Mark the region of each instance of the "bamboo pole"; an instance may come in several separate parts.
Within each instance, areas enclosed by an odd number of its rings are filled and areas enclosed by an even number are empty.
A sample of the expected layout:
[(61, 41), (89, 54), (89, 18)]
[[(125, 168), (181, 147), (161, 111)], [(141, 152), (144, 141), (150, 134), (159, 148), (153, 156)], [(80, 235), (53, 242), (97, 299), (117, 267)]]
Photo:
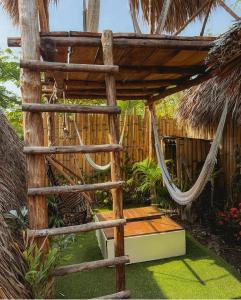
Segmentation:
[[(37, 0), (27, 1), (29, 0), (19, 0), (19, 16), (21, 32), (22, 50), (22, 58), (28, 60), (40, 60), (40, 42), (38, 16), (38, 4)], [(29, 103), (30, 101), (34, 103), (40, 103), (41, 95), (40, 72), (27, 69), (23, 69), (21, 73), (20, 81), (22, 97), (22, 103)], [(24, 137), (26, 146), (43, 146), (44, 142), (44, 135), (42, 117), (40, 113), (24, 113), (23, 118)], [(29, 218), (29, 225), (31, 229), (39, 229), (48, 227), (48, 216), (46, 200), (44, 195), (28, 196)], [(44, 157), (41, 155), (29, 155), (27, 158), (28, 184), (29, 188), (36, 188), (44, 186), (46, 173), (45, 172), (45, 166)]]
[[(103, 50), (103, 60), (105, 65), (113, 65), (114, 60), (113, 55), (113, 33), (110, 31), (104, 31), (102, 35), (101, 39)], [(114, 219), (123, 219), (123, 199), (122, 188), (120, 187), (112, 190), (113, 206)], [(105, 77), (106, 86), (107, 98), (108, 105), (116, 106), (116, 86), (115, 77), (111, 74), (106, 74)], [(114, 237), (115, 257), (124, 256), (124, 226), (122, 225), (115, 228), (114, 231)], [(120, 153), (114, 152), (116, 153), (111, 153), (111, 177), (112, 181), (121, 181), (120, 157)], [(118, 143), (119, 139), (118, 120), (117, 115), (110, 115), (108, 119), (110, 133), (109, 135), (110, 143)], [(120, 265), (116, 266), (116, 290), (117, 292), (125, 290), (125, 263)]]

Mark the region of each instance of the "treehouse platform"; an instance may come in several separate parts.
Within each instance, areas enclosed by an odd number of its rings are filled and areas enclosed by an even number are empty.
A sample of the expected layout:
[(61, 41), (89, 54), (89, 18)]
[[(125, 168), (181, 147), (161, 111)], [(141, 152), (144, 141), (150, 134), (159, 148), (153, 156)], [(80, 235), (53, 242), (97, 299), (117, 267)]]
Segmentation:
[[(213, 37), (188, 37), (142, 34), (121, 33), (113, 33), (113, 56), (114, 62), (112, 67), (109, 72), (115, 74), (116, 84), (117, 99), (121, 100), (140, 99), (152, 100), (160, 99), (168, 95), (190, 87), (208, 79), (210, 76), (209, 72), (205, 69), (204, 61), (214, 41)], [(54, 88), (57, 88), (59, 98), (63, 98), (63, 91), (67, 99), (106, 99), (105, 80), (105, 74), (101, 41), (101, 34), (97, 33), (71, 32), (50, 32), (41, 34), (41, 50), (42, 62), (30, 61), (22, 61), (20, 66), (45, 72), (45, 77), (42, 83), (42, 94), (47, 96), (52, 94)], [(20, 38), (9, 38), (8, 42), (9, 46), (16, 47), (21, 45)], [(81, 65), (88, 65), (92, 67), (87, 70), (86, 68), (81, 70)]]
[[(149, 261), (166, 258), (180, 256), (186, 254), (186, 246), (185, 231), (182, 226), (179, 225), (170, 218), (166, 216), (156, 207), (150, 206), (151, 207), (146, 207), (130, 209), (125, 209), (123, 213), (127, 223), (124, 229), (125, 249), (125, 253), (130, 257), (130, 263), (135, 263)], [(111, 228), (107, 228), (96, 231), (98, 242), (102, 254), (105, 259), (110, 259), (114, 258), (114, 230)], [(113, 220), (113, 212), (105, 212), (96, 214), (96, 222)]]

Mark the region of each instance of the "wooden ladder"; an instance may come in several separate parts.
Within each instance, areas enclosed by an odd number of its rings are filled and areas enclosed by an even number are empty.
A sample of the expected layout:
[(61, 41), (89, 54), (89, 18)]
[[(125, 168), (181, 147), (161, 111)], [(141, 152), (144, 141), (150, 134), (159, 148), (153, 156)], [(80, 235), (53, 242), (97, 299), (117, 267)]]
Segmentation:
[[(114, 227), (115, 258), (107, 259), (56, 268), (53, 272), (52, 276), (61, 276), (72, 273), (112, 266), (116, 266), (116, 293), (102, 298), (129, 298), (130, 292), (125, 287), (125, 264), (129, 262), (129, 258), (124, 253), (124, 226), (126, 222), (123, 216), (122, 183), (120, 169), (120, 152), (122, 148), (119, 143), (118, 115), (121, 110), (117, 107), (116, 96), (116, 84), (114, 74), (118, 72), (119, 67), (113, 65), (113, 35), (111, 31), (104, 31), (101, 39), (103, 50), (104, 65), (92, 65), (68, 64), (40, 61), (40, 42), (37, 15), (37, 1), (19, 0), (19, 7), (20, 23), (21, 27), (22, 59), (20, 65), (22, 69), (21, 75), (22, 109), (24, 113), (24, 127), (25, 143), (24, 152), (27, 158), (28, 180), (29, 229), (28, 233), (30, 237), (35, 237), (37, 241), (41, 241), (44, 237), (65, 234), (78, 233)], [(40, 71), (51, 71), (99, 72), (105, 74), (105, 78), (107, 98), (107, 106), (84, 106), (78, 105), (44, 104), (40, 103), (41, 94)], [(42, 112), (100, 113), (108, 115), (110, 145), (68, 146), (57, 146), (43, 147), (43, 135)], [(94, 222), (81, 225), (58, 228), (48, 228), (48, 214), (45, 196), (53, 194), (88, 192), (86, 191), (111, 190), (113, 201), (113, 211), (114, 219), (110, 221)], [(62, 153), (96, 153), (99, 152), (110, 152), (111, 158), (111, 182), (65, 186), (45, 186), (46, 177), (45, 172), (44, 155)]]

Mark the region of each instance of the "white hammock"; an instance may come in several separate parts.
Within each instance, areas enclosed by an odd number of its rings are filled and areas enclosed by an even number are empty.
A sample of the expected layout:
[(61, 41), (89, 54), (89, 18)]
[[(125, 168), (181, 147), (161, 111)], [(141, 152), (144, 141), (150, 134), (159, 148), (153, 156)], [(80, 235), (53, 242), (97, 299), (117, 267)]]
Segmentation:
[(204, 164), (200, 174), (197, 180), (191, 189), (183, 193), (173, 182), (170, 175), (166, 165), (163, 153), (161, 149), (157, 128), (156, 128), (154, 115), (151, 110), (151, 119), (154, 136), (156, 153), (159, 165), (162, 173), (162, 177), (165, 184), (172, 198), (176, 202), (181, 205), (185, 205), (197, 199), (203, 190), (211, 175), (213, 171), (216, 162), (216, 158), (218, 151), (219, 145), (221, 141), (223, 131), (227, 115), (228, 109), (228, 101), (226, 101), (219, 123), (217, 130), (207, 157)]
[[(100, 171), (104, 171), (108, 170), (111, 166), (111, 162), (105, 165), (99, 165), (94, 162), (91, 157), (90, 154), (86, 153), (88, 154), (84, 154), (84, 156), (87, 162), (95, 169)], [(124, 137), (125, 129), (127, 121), (127, 111), (126, 111), (124, 119), (124, 122), (120, 138), (119, 143), (119, 145), (122, 145)], [(85, 145), (80, 135), (76, 122), (74, 120), (74, 124), (76, 132), (78, 136), (79, 140), (81, 146), (85, 146)]]

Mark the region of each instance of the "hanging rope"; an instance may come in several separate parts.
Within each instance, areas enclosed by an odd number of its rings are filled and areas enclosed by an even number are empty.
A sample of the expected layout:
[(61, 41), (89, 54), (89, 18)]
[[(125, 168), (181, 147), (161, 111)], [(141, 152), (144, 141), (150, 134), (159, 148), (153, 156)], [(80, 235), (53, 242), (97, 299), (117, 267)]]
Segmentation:
[[(92, 167), (93, 168), (100, 171), (104, 171), (108, 170), (111, 166), (111, 165), (110, 161), (108, 164), (104, 165), (99, 165), (95, 163), (92, 159), (90, 154), (86, 153), (88, 154), (84, 154), (84, 156), (86, 160)], [(119, 145), (122, 145), (124, 137), (125, 129), (127, 122), (128, 110), (126, 110), (124, 120), (123, 126), (119, 142)], [(76, 123), (74, 119), (74, 124), (75, 128), (79, 141), (79, 142), (81, 146), (85, 146), (85, 145), (82, 139)]]
[(167, 18), (171, 3), (171, 0), (164, 0), (162, 10), (160, 15), (158, 21), (156, 29), (155, 34), (161, 34), (163, 32), (164, 28), (164, 27), (166, 23)]
[(227, 115), (228, 109), (228, 101), (226, 101), (218, 127), (209, 152), (202, 169), (200, 174), (197, 180), (191, 189), (185, 192), (183, 192), (176, 186), (172, 180), (166, 165), (163, 152), (162, 152), (159, 140), (158, 132), (155, 124), (155, 120), (154, 115), (152, 110), (151, 115), (152, 125), (154, 136), (155, 142), (155, 146), (158, 163), (162, 173), (162, 177), (165, 184), (172, 198), (176, 202), (181, 205), (185, 205), (195, 200), (199, 197), (210, 177), (213, 171), (216, 161), (216, 157), (218, 152), (219, 144), (220, 144)]

